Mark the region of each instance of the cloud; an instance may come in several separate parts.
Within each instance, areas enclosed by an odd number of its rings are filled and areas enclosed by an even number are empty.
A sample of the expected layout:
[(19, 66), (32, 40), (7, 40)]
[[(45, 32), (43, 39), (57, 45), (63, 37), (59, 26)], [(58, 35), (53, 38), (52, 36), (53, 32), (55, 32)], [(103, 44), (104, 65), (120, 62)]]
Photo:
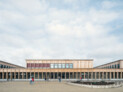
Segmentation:
[[(16, 1), (12, 0), (8, 2), (2, 1), (0, 3), (0, 39), (0, 49), (1, 53), (0, 55), (0, 59), (9, 62), (21, 65), (25, 65), (25, 59), (30, 58), (41, 58), (45, 59), (50, 58), (58, 58), (62, 59), (66, 58), (73, 58), (86, 59), (90, 58), (94, 59), (95, 66), (100, 64), (119, 59), (122, 59), (123, 49), (122, 50), (123, 43), (121, 42), (122, 36), (115, 35), (116, 31), (120, 34), (123, 34), (117, 30), (122, 28), (122, 24), (119, 23), (122, 19), (122, 12), (114, 9), (119, 3), (115, 2), (107, 1), (98, 2), (100, 9), (95, 5), (96, 1), (92, 2), (88, 0), (87, 2), (82, 1), (82, 2), (75, 0), (61, 1), (59, 0), (53, 4), (49, 1), (42, 0), (40, 1), (29, 0), (29, 1), (20, 0)], [(72, 6), (64, 8), (64, 6), (68, 4)], [(110, 3), (114, 4), (111, 6), (107, 6), (111, 4)], [(87, 6), (88, 10), (84, 10)], [(62, 8), (57, 7), (60, 5)], [(79, 7), (76, 10), (75, 7)], [(120, 21), (117, 24), (116, 21)], [(115, 25), (114, 27), (111, 26)]]

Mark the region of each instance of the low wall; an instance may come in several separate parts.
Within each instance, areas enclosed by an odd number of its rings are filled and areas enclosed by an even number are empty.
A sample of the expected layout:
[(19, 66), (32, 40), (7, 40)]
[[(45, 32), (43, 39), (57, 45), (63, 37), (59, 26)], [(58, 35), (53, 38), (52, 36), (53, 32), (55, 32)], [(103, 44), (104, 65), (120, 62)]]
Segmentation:
[(91, 85), (79, 84), (69, 82), (66, 84), (73, 85), (82, 87), (95, 88), (115, 88), (122, 87), (123, 85), (123, 83), (119, 84), (107, 85)]

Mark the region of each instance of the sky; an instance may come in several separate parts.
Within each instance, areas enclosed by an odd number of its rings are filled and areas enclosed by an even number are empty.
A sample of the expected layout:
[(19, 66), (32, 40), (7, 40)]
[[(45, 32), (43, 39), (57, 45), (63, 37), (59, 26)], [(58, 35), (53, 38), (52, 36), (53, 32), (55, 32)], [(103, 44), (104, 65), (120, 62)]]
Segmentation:
[(95, 66), (121, 59), (123, 59), (123, 0), (0, 0), (0, 60), (19, 65), (26, 66), (25, 59), (94, 59), (94, 65)]

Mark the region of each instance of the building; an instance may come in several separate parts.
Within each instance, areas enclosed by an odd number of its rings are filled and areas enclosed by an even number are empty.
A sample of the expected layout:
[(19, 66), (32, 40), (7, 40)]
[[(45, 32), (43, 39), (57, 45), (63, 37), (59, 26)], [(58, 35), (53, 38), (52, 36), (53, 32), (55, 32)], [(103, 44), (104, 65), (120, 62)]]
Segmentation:
[(58, 77), (61, 77), (62, 80), (76, 80), (80, 79), (81, 76), (83, 80), (98, 80), (102, 79), (113, 80), (123, 80), (123, 60), (120, 60), (106, 64), (99, 66), (93, 68), (93, 60), (91, 59), (26, 59), (26, 68), (24, 67), (18, 66), (13, 64), (7, 63), (3, 61), (0, 61), (0, 79), (1, 81), (6, 80), (27, 80), (31, 77), (34, 77), (36, 81), (37, 80), (44, 80), (44, 78), (53, 79), (58, 79)]
[(101, 65), (94, 68), (100, 68), (113, 69), (119, 69), (123, 68), (123, 60), (119, 60), (112, 62), (102, 65)]

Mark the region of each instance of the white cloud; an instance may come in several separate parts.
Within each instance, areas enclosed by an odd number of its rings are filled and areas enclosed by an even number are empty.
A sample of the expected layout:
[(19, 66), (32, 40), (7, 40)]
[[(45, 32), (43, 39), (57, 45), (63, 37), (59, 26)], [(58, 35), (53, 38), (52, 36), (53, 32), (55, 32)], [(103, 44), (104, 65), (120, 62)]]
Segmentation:
[[(83, 58), (90, 58), (94, 59), (95, 65), (98, 65), (105, 62), (110, 60), (114, 60), (122, 58), (123, 51), (122, 47), (123, 43), (119, 41), (119, 37), (112, 32), (114, 31), (112, 30), (114, 30), (110, 24), (115, 22), (115, 20), (117, 20), (121, 19), (121, 12), (107, 10), (103, 8), (102, 9), (98, 9), (95, 7), (90, 7), (88, 11), (79, 10), (77, 11), (73, 10), (72, 8), (68, 9), (62, 8), (64, 9), (60, 9), (57, 7), (51, 7), (49, 2), (44, 0), (40, 1), (26, 0), (28, 1), (16, 1), (12, 0), (14, 1), (5, 2), (1, 2), (0, 5), (2, 5), (0, 9), (0, 39), (0, 45), (1, 43), (0, 48), (1, 53), (0, 55), (0, 59), (3, 60), (10, 62), (14, 62), (15, 64), (24, 65), (25, 65), (25, 61), (23, 61), (27, 58)], [(69, 0), (65, 3), (70, 3), (77, 2), (76, 3), (73, 7), (77, 5), (79, 5), (77, 1), (69, 1)], [(87, 6), (86, 4), (90, 1), (86, 2), (85, 1), (85, 6)], [(9, 6), (6, 6), (6, 2), (7, 4)], [(114, 34), (110, 34), (111, 32)]]

